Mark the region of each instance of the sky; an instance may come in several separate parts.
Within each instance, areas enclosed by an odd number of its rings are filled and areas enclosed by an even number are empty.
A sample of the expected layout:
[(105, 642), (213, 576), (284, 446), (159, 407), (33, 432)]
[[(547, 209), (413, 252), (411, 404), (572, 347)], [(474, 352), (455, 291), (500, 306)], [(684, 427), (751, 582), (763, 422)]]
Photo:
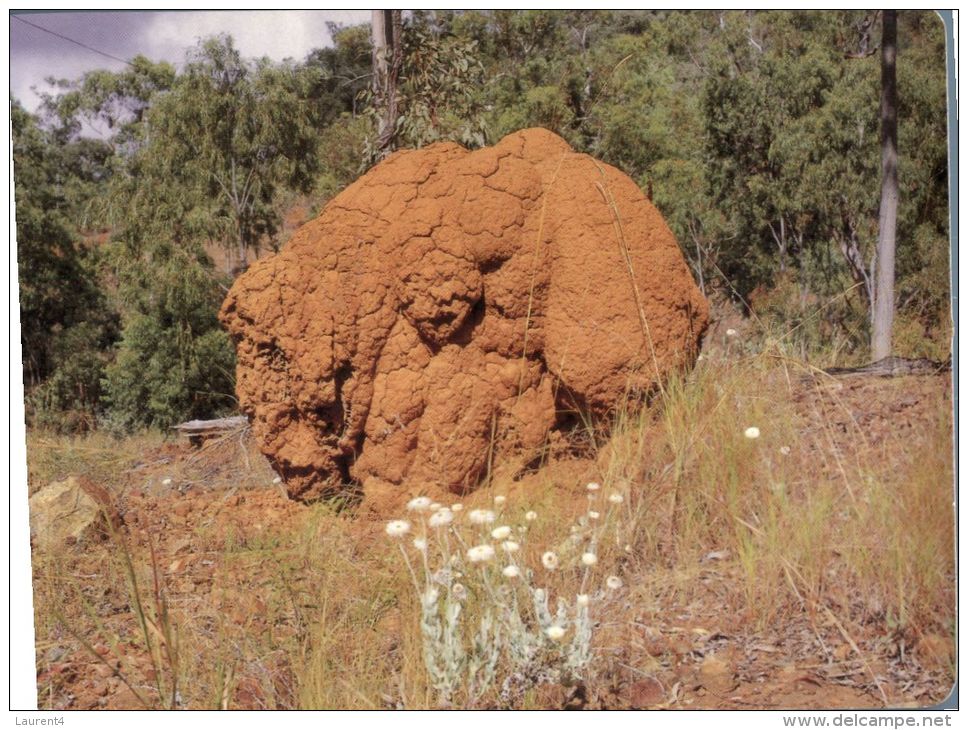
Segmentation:
[[(247, 57), (267, 56), (277, 61), (289, 57), (300, 61), (313, 49), (332, 44), (326, 22), (350, 25), (369, 21), (370, 10), (315, 11), (311, 10), (267, 11), (226, 11), (98, 12), (52, 12), (10, 13), (10, 91), (28, 109), (35, 110), (40, 99), (31, 89), (49, 90), (45, 77), (75, 79), (87, 71), (99, 68), (119, 70), (125, 66), (121, 59), (130, 59), (140, 53), (155, 61), (164, 60), (180, 64), (199, 38), (221, 33), (232, 35), (240, 52)], [(31, 26), (23, 20), (95, 49), (91, 50)]]

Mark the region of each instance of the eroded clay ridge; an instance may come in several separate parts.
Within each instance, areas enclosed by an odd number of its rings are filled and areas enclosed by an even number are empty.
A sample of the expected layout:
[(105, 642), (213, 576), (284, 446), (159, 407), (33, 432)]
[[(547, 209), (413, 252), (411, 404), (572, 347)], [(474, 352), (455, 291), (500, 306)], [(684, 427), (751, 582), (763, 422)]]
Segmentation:
[(219, 316), (237, 344), (237, 397), (267, 458), (284, 477), (292, 498), (311, 499), (340, 490), (353, 480), (368, 490), (401, 490), (399, 484), (435, 485), (459, 493), (476, 485), (492, 460), (537, 451), (563, 415), (578, 408), (601, 418), (630, 390), (648, 390), (675, 368), (692, 366), (709, 311), (664, 220), (630, 178), (616, 169), (572, 150), (562, 138), (542, 129), (529, 129), (510, 135), (495, 146), (472, 152), (449, 142), (392, 155), (334, 198), (318, 218), (301, 227), (281, 252), (258, 262), (233, 285)]

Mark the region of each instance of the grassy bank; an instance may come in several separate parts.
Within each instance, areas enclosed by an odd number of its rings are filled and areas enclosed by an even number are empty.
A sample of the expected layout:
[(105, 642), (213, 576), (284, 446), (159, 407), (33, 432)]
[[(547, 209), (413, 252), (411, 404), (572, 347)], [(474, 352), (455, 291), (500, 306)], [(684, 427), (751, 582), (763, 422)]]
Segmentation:
[[(649, 706), (704, 706), (712, 694), (690, 690), (696, 676), (708, 689), (712, 670), (724, 665), (740, 693), (749, 675), (779, 682), (787, 666), (808, 667), (839, 688), (846, 682), (876, 704), (925, 703), (943, 698), (953, 678), (954, 584), (952, 429), (948, 377), (836, 380), (775, 354), (746, 355), (707, 356), (686, 379), (671, 382), (647, 409), (621, 413), (609, 438), (597, 433), (597, 454), (549, 456), (538, 470), (512, 478), (496, 473), (486, 488), (464, 499), (459, 521), (475, 508), (498, 509), (498, 522), (527, 529), (519, 560), (550, 595), (569, 599), (591, 586), (592, 658), (582, 672), (581, 702), (588, 706), (641, 706), (634, 689), (656, 682)], [(75, 439), (33, 433), (27, 438), (32, 488), (68, 474), (84, 474), (110, 488), (125, 512), (127, 526), (116, 539), (79, 545), (55, 555), (33, 554), (40, 705), (62, 707), (67, 696), (97, 706), (418, 708), (437, 706), (440, 700), (425, 672), (419, 601), (397, 547), (384, 531), (385, 519), (359, 517), (331, 505), (297, 506), (283, 500), (267, 465), (247, 442), (222, 443), (211, 455), (166, 443), (157, 434), (116, 441), (97, 434)], [(513, 707), (550, 707), (578, 701), (575, 688), (535, 684), (514, 695)], [(575, 534), (595, 534), (596, 564), (587, 570), (575, 568)], [(509, 673), (508, 656), (501, 655), (493, 686), (474, 700), (477, 706), (502, 706), (501, 679)], [(469, 627), (488, 606), (473, 595), (462, 607)], [(561, 569), (543, 570), (540, 555), (550, 549), (562, 558)], [(604, 590), (605, 577), (621, 577), (621, 590)], [(589, 501), (585, 484), (600, 481), (601, 493)], [(604, 502), (613, 491), (624, 496), (620, 504)], [(451, 702), (463, 707), (469, 698), (459, 692)]]

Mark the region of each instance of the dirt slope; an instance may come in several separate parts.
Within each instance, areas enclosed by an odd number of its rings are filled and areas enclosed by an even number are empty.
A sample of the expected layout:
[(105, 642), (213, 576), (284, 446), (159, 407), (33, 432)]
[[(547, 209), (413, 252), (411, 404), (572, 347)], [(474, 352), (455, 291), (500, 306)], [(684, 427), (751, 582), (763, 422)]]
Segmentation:
[[(656, 556), (646, 556), (642, 581), (654, 581), (639, 594), (632, 579), (629, 605), (604, 624), (596, 643), (613, 684), (579, 698), (552, 686), (538, 700), (545, 707), (780, 709), (924, 706), (941, 701), (952, 686), (952, 637), (919, 636), (900, 649), (877, 623), (848, 626), (857, 654), (837, 626), (807, 612), (782, 615), (768, 627), (758, 628), (743, 617), (723, 610), (722, 595), (742, 578), (741, 566), (729, 558), (679, 566), (660, 582)], [(312, 568), (288, 573), (306, 558), (295, 536), (312, 527), (315, 507), (293, 503), (270, 484), (271, 472), (245, 454), (234, 439), (195, 450), (175, 444), (145, 455), (142, 464), (125, 472), (123, 485), (113, 491), (126, 525), (121, 532), (139, 560), (147, 559), (149, 541), (153, 543), (162, 586), (181, 629), (183, 661), (190, 665), (195, 650), (208, 662), (218, 647), (244, 647), (230, 678), (223, 704), (232, 709), (294, 707), (299, 679), (277, 648), (294, 643), (302, 627), (301, 606), (320, 601), (321, 574)], [(111, 543), (89, 543), (62, 550), (60, 568), (96, 610), (103, 630), (82, 636), (108, 663), (98, 660), (58, 623), (52, 633), (38, 632), (37, 671), (41, 707), (51, 709), (140, 708), (140, 704), (111, 668), (115, 667), (148, 697), (153, 667), (139, 641), (137, 623)], [(881, 438), (925, 431), (951, 386), (948, 376), (890, 379), (866, 377), (831, 383), (821, 391), (804, 383), (794, 396), (805, 417), (828, 420), (823, 413), (850, 412)], [(384, 542), (383, 521), (361, 518), (347, 524), (352, 538), (348, 554), (369, 555)], [(184, 700), (187, 707), (211, 707), (211, 694), (186, 687)], [(43, 617), (66, 596), (35, 593), (35, 609)], [(380, 624), (362, 630), (379, 633), (389, 652), (399, 633)], [(43, 585), (45, 560), (34, 557), (35, 587)], [(77, 604), (69, 625), (80, 628), (87, 620)], [(398, 608), (383, 609), (389, 623), (402, 620)], [(576, 467), (561, 463), (555, 475), (577, 475)], [(655, 590), (664, 581), (690, 590)], [(116, 645), (104, 637), (119, 637)], [(150, 586), (150, 573), (141, 577)]]

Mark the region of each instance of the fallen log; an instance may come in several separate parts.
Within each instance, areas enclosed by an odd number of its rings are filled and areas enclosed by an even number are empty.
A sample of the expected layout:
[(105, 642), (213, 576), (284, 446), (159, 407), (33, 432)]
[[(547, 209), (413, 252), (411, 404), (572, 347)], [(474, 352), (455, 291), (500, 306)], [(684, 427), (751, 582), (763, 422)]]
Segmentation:
[(936, 362), (925, 358), (913, 359), (890, 356), (864, 366), (851, 368), (831, 368), (824, 370), (825, 374), (836, 376), (866, 375), (870, 376), (891, 377), (910, 375), (936, 375), (951, 369), (951, 359), (944, 362)]
[(913, 359), (891, 356), (863, 366), (848, 368), (836, 367), (825, 369), (814, 369), (800, 376), (801, 382), (816, 382), (820, 376), (826, 376), (834, 378), (924, 376), (938, 375), (951, 370), (951, 357), (942, 362), (938, 362), (923, 358)]
[(187, 436), (193, 445), (198, 446), (207, 439), (230, 434), (239, 431), (248, 427), (248, 419), (245, 415), (207, 420), (193, 420), (172, 426), (173, 430)]

